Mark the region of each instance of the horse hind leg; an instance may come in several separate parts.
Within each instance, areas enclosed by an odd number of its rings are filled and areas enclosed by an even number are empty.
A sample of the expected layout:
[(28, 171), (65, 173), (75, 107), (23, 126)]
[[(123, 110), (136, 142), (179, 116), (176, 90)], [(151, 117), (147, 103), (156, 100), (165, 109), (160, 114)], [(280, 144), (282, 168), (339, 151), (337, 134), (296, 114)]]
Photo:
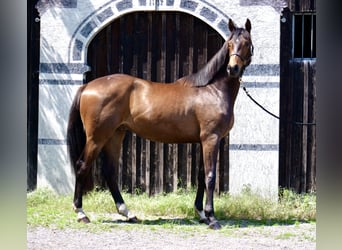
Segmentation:
[(116, 180), (118, 175), (118, 170), (120, 153), (122, 142), (126, 131), (117, 130), (110, 141), (106, 143), (103, 149), (104, 155), (103, 174), (109, 189), (111, 193), (115, 203), (118, 213), (126, 217), (129, 222), (137, 222), (139, 221), (135, 215), (128, 210), (126, 205), (121, 194)]
[(82, 202), (83, 194), (87, 193), (93, 189), (93, 185), (92, 170), (91, 172), (93, 162), (97, 157), (100, 151), (100, 147), (92, 141), (87, 141), (84, 151), (77, 163), (79, 165), (77, 169), (75, 185), (75, 189), (74, 198), (73, 204), (74, 210), (77, 214), (77, 221), (80, 222), (89, 223), (90, 221), (88, 217), (83, 210), (82, 206), (83, 206)]

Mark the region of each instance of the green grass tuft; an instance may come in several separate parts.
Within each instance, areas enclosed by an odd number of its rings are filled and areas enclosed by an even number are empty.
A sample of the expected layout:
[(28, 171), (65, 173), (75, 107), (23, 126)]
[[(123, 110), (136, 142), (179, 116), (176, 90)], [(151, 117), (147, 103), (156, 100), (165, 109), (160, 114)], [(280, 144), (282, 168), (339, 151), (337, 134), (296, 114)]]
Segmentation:
[(224, 219), (226, 218), (242, 220), (253, 220), (269, 222), (289, 223), (291, 221), (315, 221), (316, 213), (316, 195), (312, 194), (297, 194), (294, 192), (287, 190), (282, 190), (282, 196), (278, 202), (271, 201), (249, 191), (243, 192), (238, 196), (231, 196), (228, 194), (221, 195), (220, 198), (215, 200), (217, 217)]

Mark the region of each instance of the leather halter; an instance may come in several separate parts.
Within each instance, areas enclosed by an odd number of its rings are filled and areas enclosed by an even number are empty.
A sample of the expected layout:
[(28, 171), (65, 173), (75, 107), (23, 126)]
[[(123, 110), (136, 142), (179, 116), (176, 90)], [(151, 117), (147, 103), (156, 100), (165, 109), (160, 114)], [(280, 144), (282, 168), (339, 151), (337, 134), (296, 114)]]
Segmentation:
[(253, 45), (251, 45), (250, 50), (251, 56), (247, 59), (243, 57), (239, 54), (238, 53), (234, 53), (229, 56), (229, 58), (232, 56), (236, 56), (240, 58), (243, 63), (245, 64), (245, 61), (251, 60), (252, 55), (253, 57), (253, 52), (254, 48)]

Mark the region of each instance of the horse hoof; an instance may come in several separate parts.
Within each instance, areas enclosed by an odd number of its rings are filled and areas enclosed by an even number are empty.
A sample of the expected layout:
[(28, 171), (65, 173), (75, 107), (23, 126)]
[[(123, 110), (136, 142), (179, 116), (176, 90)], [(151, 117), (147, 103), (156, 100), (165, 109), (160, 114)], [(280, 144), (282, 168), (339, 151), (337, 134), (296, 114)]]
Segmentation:
[(208, 218), (202, 218), (198, 221), (201, 223), (203, 223), (207, 225), (210, 225), (210, 222)]
[(90, 219), (86, 216), (85, 217), (77, 219), (78, 222), (82, 222), (88, 224), (86, 223), (90, 223)]
[(217, 222), (219, 221), (214, 221), (209, 224), (209, 228), (214, 229), (212, 230), (217, 230), (221, 229), (221, 225)]
[(128, 222), (133, 223), (138, 223), (141, 221), (135, 216), (130, 218), (129, 217)]

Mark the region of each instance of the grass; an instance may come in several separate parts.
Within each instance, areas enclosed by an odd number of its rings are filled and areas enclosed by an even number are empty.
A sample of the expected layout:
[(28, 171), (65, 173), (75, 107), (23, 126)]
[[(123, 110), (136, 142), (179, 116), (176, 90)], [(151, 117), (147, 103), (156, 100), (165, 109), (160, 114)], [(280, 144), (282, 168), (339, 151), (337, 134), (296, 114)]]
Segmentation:
[[(194, 211), (193, 205), (196, 194), (194, 190), (189, 191), (181, 190), (175, 193), (161, 194), (150, 197), (145, 194), (134, 195), (123, 192), (122, 194), (128, 207), (142, 222), (138, 224), (130, 224), (125, 222), (125, 218), (116, 214), (116, 209), (110, 193), (106, 191), (93, 191), (84, 197), (83, 207), (93, 223), (86, 225), (76, 222), (76, 215), (72, 210), (72, 195), (58, 195), (49, 190), (40, 189), (27, 194), (27, 224), (33, 226), (41, 226), (57, 228), (83, 228), (94, 231), (102, 231), (118, 227), (126, 229), (147, 227), (151, 230), (172, 229), (192, 232), (196, 231), (207, 230), (207, 226), (199, 223)], [(226, 233), (232, 233), (228, 231), (237, 227), (266, 226), (273, 225), (294, 224), (304, 222), (316, 222), (316, 194), (297, 194), (288, 190), (282, 190), (282, 196), (278, 202), (272, 202), (252, 193), (247, 190), (239, 196), (232, 196), (227, 193), (214, 198), (215, 213)], [(291, 237), (288, 235), (281, 235), (282, 238)]]

